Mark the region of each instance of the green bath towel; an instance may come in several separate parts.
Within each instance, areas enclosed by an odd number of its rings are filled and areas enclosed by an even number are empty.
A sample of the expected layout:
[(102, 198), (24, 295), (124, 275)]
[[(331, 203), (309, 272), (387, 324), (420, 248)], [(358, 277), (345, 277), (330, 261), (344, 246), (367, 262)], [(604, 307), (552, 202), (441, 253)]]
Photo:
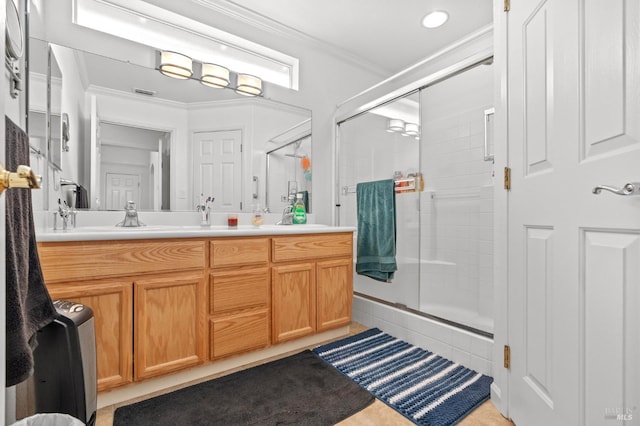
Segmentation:
[(356, 272), (379, 281), (390, 282), (397, 268), (396, 259), (396, 223), (394, 183), (392, 179), (362, 183), (356, 185), (357, 201), (357, 218), (358, 224)]

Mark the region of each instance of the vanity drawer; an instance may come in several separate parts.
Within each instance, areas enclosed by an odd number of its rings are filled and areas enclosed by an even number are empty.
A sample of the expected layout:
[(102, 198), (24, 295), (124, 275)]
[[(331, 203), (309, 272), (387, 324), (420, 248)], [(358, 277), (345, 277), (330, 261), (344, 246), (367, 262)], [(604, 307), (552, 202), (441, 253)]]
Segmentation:
[(210, 353), (210, 358), (214, 359), (234, 354), (266, 347), (270, 345), (270, 337), (269, 322), (270, 316), (267, 310), (239, 314), (217, 319), (210, 320), (210, 338), (211, 342)]
[(215, 272), (210, 274), (210, 314), (218, 314), (222, 312), (259, 307), (268, 307), (270, 300), (270, 278), (269, 267), (246, 270), (239, 272), (235, 270), (222, 272)]
[(204, 268), (206, 264), (205, 247), (205, 240), (158, 240), (148, 241), (106, 241), (46, 242), (38, 244), (38, 251), (44, 276), (46, 282), (69, 281), (84, 279), (166, 272), (177, 270)]
[(273, 261), (276, 262), (312, 259), (329, 257), (352, 256), (352, 252), (353, 238), (352, 233), (334, 233), (336, 234), (306, 235), (302, 235), (287, 237), (276, 237), (272, 238)]
[(210, 266), (213, 268), (248, 265), (265, 264), (269, 262), (269, 238), (254, 238), (238, 239), (234, 238), (232, 239), (219, 239), (210, 241)]

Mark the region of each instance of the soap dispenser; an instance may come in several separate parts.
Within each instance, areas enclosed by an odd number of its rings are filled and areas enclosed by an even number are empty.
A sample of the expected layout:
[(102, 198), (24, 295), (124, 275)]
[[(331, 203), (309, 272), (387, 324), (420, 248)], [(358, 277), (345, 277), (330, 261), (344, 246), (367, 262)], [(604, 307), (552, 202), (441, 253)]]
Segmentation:
[(303, 193), (297, 193), (296, 197), (296, 201), (294, 207), (293, 224), (306, 224), (307, 219), (306, 218), (306, 210), (305, 205), (303, 199)]

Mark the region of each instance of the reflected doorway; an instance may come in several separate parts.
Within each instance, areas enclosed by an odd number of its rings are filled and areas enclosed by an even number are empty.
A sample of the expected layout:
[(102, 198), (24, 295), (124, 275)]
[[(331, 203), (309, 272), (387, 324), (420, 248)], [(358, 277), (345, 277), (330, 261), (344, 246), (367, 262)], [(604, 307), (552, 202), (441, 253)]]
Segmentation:
[(171, 132), (149, 129), (101, 121), (100, 126), (100, 163), (101, 181), (104, 182), (103, 193), (105, 197), (105, 209), (110, 210), (121, 210), (127, 201), (134, 201), (139, 210), (170, 210), (170, 154)]

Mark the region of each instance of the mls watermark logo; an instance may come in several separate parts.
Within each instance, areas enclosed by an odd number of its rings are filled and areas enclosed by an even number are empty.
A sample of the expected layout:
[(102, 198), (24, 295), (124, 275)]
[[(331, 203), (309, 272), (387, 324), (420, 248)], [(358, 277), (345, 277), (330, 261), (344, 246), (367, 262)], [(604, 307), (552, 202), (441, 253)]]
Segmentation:
[(604, 418), (607, 420), (626, 421), (632, 421), (634, 416), (634, 411), (638, 408), (634, 406), (633, 408), (625, 408), (621, 407), (611, 408), (605, 408)]

